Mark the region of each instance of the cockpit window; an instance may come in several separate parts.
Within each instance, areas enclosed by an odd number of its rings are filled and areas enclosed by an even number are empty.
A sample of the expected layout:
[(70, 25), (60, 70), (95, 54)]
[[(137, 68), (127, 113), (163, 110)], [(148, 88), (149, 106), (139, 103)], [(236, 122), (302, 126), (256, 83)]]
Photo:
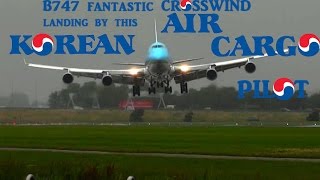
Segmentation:
[(163, 45), (155, 45), (153, 46), (151, 47), (153, 48), (163, 48)]

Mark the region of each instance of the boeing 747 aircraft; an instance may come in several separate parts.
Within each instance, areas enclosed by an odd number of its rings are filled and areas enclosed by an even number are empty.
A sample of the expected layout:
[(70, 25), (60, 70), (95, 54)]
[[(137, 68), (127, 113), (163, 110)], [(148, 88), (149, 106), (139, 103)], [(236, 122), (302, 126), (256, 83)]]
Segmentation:
[(133, 96), (140, 96), (140, 87), (147, 84), (149, 87), (149, 94), (156, 94), (156, 88), (164, 88), (165, 93), (172, 93), (172, 86), (171, 88), (170, 83), (173, 79), (176, 84), (180, 84), (180, 89), (181, 93), (188, 93), (188, 82), (198, 79), (205, 78), (212, 81), (218, 77), (218, 72), (219, 72), (234, 68), (239, 68), (243, 66), (248, 73), (254, 73), (256, 69), (255, 64), (251, 61), (254, 59), (263, 58), (268, 56), (267, 54), (259, 56), (255, 56), (222, 62), (194, 65), (185, 65), (185, 63), (202, 59), (204, 58), (189, 59), (173, 61), (170, 57), (168, 49), (165, 44), (158, 42), (156, 22), (155, 25), (155, 30), (156, 42), (150, 46), (145, 63), (118, 63), (118, 65), (123, 65), (132, 66), (132, 68), (123, 70), (91, 69), (84, 69), (53, 66), (34, 64), (25, 62), (27, 66), (37, 68), (65, 71), (62, 79), (64, 83), (69, 84), (73, 82), (74, 76), (79, 77), (87, 77), (97, 79), (101, 79), (103, 85), (108, 86), (114, 83), (132, 85)]

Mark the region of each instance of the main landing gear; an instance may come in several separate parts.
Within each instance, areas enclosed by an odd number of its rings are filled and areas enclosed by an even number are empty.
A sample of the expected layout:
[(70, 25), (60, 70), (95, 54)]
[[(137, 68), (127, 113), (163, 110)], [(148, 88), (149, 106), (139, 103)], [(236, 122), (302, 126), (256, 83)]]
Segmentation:
[(164, 83), (162, 82), (157, 82), (156, 85), (157, 83), (157, 88), (159, 88), (162, 87), (160, 88), (164, 87)]
[(158, 84), (159, 87), (159, 83), (155, 82), (156, 81), (151, 81), (150, 86), (148, 89), (149, 95), (154, 94), (156, 94), (156, 87), (153, 86), (156, 84)]
[(133, 96), (140, 96), (140, 86), (138, 86), (134, 85), (132, 90), (133, 92), (132, 91)]
[[(188, 84), (185, 82), (181, 82), (180, 85), (181, 94), (187, 93), (186, 94), (189, 92), (188, 89)], [(132, 91), (133, 96), (140, 96), (140, 86), (138, 86), (134, 85), (132, 90), (133, 92)], [(167, 95), (169, 93), (171, 94), (173, 92), (172, 87), (168, 84), (170, 83), (166, 83), (166, 86), (164, 87), (164, 91)], [(149, 95), (152, 94), (156, 94), (156, 87), (153, 86), (153, 82), (148, 89)]]
[(149, 90), (149, 95), (153, 93), (154, 94), (156, 94), (156, 88), (154, 87), (149, 87), (148, 92)]
[(180, 84), (181, 94), (188, 93), (189, 92), (188, 89), (188, 84), (185, 82), (181, 82)]
[(150, 85), (149, 90), (148, 88), (149, 94), (149, 95), (152, 94), (156, 94), (156, 89), (155, 84), (158, 88), (163, 87), (164, 87), (164, 91), (166, 94), (170, 93), (170, 95), (173, 91), (171, 86), (170, 85), (169, 81), (165, 81), (167, 82), (152, 82)]
[(169, 82), (168, 79), (165, 83), (166, 87), (165, 85), (165, 90), (164, 88), (166, 95), (168, 93), (172, 94), (173, 90), (172, 92), (172, 87), (171, 87)]

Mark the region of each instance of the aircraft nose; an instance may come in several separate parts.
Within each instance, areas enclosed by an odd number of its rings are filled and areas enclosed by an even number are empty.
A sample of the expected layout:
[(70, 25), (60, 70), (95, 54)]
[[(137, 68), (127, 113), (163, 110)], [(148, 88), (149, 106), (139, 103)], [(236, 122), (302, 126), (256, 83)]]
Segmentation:
[(160, 50), (155, 50), (150, 53), (150, 58), (153, 59), (158, 60), (167, 59), (168, 57), (168, 52), (166, 50), (160, 49), (162, 50), (158, 49)]

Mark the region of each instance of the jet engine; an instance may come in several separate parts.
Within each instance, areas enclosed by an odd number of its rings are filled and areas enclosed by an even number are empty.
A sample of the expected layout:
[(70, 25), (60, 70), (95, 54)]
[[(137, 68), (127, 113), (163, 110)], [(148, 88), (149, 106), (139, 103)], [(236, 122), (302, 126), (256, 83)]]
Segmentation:
[(252, 74), (250, 73), (254, 73), (256, 70), (256, 65), (254, 63), (250, 62), (248, 62), (245, 66), (245, 68), (246, 72)]
[(105, 75), (104, 77), (103, 75), (102, 82), (104, 86), (110, 86), (113, 82), (112, 76), (110, 75)]
[(212, 69), (208, 69), (206, 73), (207, 79), (211, 81), (215, 81), (213, 80), (217, 79), (218, 75), (216, 70)]
[(74, 78), (72, 74), (71, 73), (67, 73), (65, 74), (64, 74), (62, 79), (65, 84), (71, 84), (73, 82)]

